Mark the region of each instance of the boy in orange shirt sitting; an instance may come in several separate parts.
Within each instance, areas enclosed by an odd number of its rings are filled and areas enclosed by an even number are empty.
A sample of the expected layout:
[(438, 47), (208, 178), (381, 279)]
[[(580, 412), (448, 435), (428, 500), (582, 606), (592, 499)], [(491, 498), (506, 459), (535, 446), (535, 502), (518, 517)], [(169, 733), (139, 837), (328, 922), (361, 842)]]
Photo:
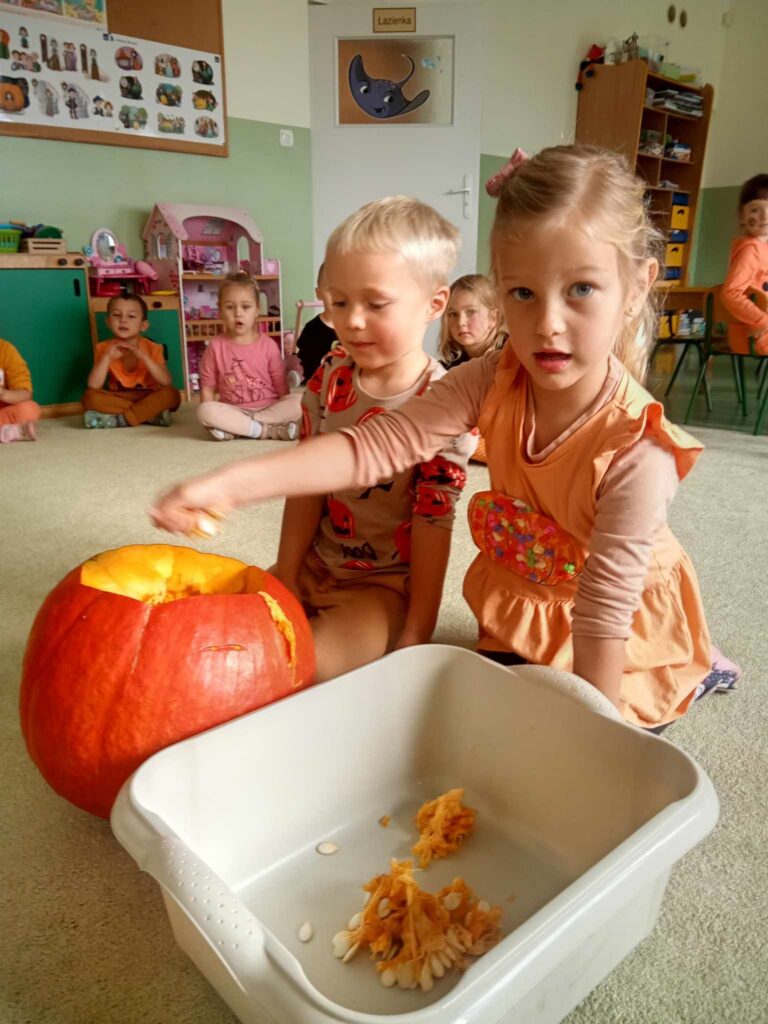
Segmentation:
[(177, 409), (181, 400), (179, 392), (171, 385), (171, 376), (166, 366), (162, 346), (140, 336), (148, 326), (148, 312), (144, 300), (136, 295), (111, 297), (107, 309), (107, 322), (113, 334), (112, 338), (97, 345), (94, 365), (89, 375), (83, 401), (85, 428), (107, 428), (139, 425), (143, 423), (154, 425), (170, 426), (170, 412)]
[(24, 440), (37, 440), (34, 422), (40, 418), (40, 406), (32, 400), (32, 385), (30, 371), (25, 361), (18, 351), (10, 342), (0, 339), (0, 443)]

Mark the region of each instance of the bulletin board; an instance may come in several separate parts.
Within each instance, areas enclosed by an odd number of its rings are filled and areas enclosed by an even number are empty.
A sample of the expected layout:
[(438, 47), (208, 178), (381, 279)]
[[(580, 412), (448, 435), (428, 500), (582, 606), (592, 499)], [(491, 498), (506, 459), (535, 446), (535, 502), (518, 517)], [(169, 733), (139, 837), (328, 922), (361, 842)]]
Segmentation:
[(59, 24), (43, 39), (39, 17), (25, 20), (30, 35), (23, 50), (19, 44), (19, 15), (0, 12), (0, 27), (10, 38), (0, 37), (0, 134), (194, 153), (209, 156), (228, 156), (221, 0), (108, 0), (108, 34), (96, 32), (93, 26), (68, 29)]

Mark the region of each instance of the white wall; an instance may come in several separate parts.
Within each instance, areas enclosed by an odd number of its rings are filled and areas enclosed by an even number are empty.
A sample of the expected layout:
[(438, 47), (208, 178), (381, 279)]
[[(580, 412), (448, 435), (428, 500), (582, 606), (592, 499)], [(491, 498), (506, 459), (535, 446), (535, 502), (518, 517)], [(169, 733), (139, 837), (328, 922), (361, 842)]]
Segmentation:
[(765, 0), (735, 0), (730, 9), (731, 25), (724, 31), (726, 36), (723, 65), (717, 106), (712, 121), (705, 170), (705, 184), (709, 187), (734, 186), (758, 173), (768, 173), (768, 132), (766, 128), (766, 98), (768, 94), (768, 61), (766, 57), (766, 43), (768, 39), (768, 5)]
[(309, 64), (307, 0), (222, 0), (224, 35), (228, 116), (299, 127), (309, 127)]
[[(534, 3), (515, 0), (486, 0), (485, 7), (485, 56), (483, 68), (482, 152), (505, 156), (518, 145), (532, 153), (545, 146), (573, 140), (578, 95), (574, 87), (580, 62), (593, 42), (603, 45), (609, 35), (621, 40), (635, 31), (640, 35), (657, 35), (669, 40), (669, 60), (700, 68), (706, 80), (718, 89), (726, 30), (721, 27), (724, 0), (686, 0), (675, 3), (679, 11), (683, 6), (689, 15), (686, 29), (666, 21), (667, 0), (619, 0), (577, 0), (538, 0)], [(767, 0), (747, 0), (757, 6)], [(765, 43), (765, 32), (759, 34)]]
[[(635, 31), (670, 39), (669, 58), (698, 67), (715, 89), (715, 104), (703, 184), (708, 187), (733, 185), (768, 166), (768, 135), (763, 128), (765, 97), (768, 93), (768, 61), (765, 56), (767, 2), (762, 0), (677, 0), (678, 9), (685, 6), (689, 20), (685, 30), (666, 21), (667, 0), (577, 0), (477, 0), (477, 17), (483, 21), (481, 152), (504, 156), (519, 144), (531, 152), (555, 142), (572, 140), (578, 95), (573, 88), (580, 61), (593, 41), (603, 43), (609, 34), (621, 39)], [(222, 0), (227, 68), (228, 109), (230, 116), (287, 125), (310, 127), (309, 44), (307, 0)], [(722, 27), (722, 14), (731, 9), (732, 26)], [(371, 8), (369, 0), (360, 0), (361, 6)]]

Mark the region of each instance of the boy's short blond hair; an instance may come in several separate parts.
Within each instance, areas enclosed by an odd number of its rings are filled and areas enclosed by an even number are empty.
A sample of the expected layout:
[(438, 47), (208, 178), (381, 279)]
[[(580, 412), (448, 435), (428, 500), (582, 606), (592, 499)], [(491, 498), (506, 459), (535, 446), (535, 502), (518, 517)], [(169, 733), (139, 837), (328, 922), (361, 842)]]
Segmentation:
[(399, 254), (409, 265), (417, 277), (428, 287), (440, 287), (448, 284), (460, 250), (461, 238), (459, 230), (428, 205), (416, 199), (403, 196), (395, 196), (375, 200), (365, 205), (344, 220), (330, 235), (326, 249), (326, 258), (353, 253), (369, 253), (392, 252)]

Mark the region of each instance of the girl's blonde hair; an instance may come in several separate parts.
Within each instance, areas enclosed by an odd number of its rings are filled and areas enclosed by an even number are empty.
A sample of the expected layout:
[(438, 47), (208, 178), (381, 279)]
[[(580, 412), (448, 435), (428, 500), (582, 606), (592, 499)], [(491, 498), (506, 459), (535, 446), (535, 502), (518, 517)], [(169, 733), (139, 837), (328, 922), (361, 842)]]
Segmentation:
[(256, 305), (258, 308), (260, 291), (259, 287), (255, 279), (248, 273), (244, 271), (238, 271), (226, 275), (219, 287), (218, 298), (221, 305), (222, 297), (227, 288), (232, 286), (248, 288), (253, 292)]
[(450, 302), (456, 292), (466, 292), (474, 296), (480, 305), (496, 313), (496, 321), (492, 326), (485, 341), (484, 351), (491, 347), (498, 336), (500, 328), (501, 314), (497, 293), (494, 285), (486, 276), (479, 274), (468, 274), (456, 279), (450, 287), (449, 302), (441, 321), (438, 353), (440, 360), (447, 364), (453, 362), (463, 354), (463, 347), (451, 337), (448, 319)]
[[(582, 224), (589, 235), (617, 247), (623, 279), (629, 283), (644, 261), (653, 258), (661, 265), (664, 248), (663, 235), (653, 224), (645, 199), (645, 185), (621, 154), (590, 145), (564, 145), (545, 149), (522, 165), (504, 184), (499, 195), (491, 238), (491, 256), (495, 274), (498, 246), (516, 232), (519, 225), (527, 220), (572, 216)], [(645, 379), (649, 354), (656, 339), (658, 308), (655, 294), (651, 290), (636, 315), (628, 317), (612, 349), (629, 371), (641, 382)]]
[(344, 220), (330, 235), (326, 248), (326, 257), (359, 252), (364, 253), (396, 252), (407, 262), (415, 275), (430, 289), (446, 285), (458, 257), (461, 238), (459, 231), (435, 210), (419, 200), (403, 196), (395, 196), (375, 200), (365, 205)]

